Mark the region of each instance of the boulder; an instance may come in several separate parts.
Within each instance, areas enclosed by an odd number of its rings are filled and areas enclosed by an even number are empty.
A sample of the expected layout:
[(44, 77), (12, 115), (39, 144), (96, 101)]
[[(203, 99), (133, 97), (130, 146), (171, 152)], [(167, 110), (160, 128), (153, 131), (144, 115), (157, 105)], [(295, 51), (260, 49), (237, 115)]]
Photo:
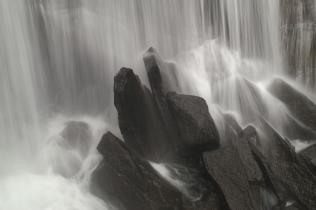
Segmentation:
[(168, 152), (172, 149), (172, 145), (167, 138), (157, 110), (153, 103), (153, 99), (150, 90), (143, 86), (137, 75), (134, 74), (132, 69), (122, 68), (114, 79), (114, 103), (118, 113), (119, 126), (124, 139), (127, 145), (139, 154), (149, 160), (161, 160), (162, 158), (166, 158)]
[(276, 79), (269, 85), (268, 90), (269, 92), (284, 103), (294, 117), (298, 119), (301, 122), (315, 131), (316, 131), (316, 105), (303, 93), (299, 91), (281, 79)]
[(148, 162), (144, 160), (133, 151), (128, 148), (123, 142), (111, 133), (106, 133), (103, 137), (97, 149), (102, 154), (103, 159), (97, 169), (93, 172), (92, 179), (92, 192), (104, 200), (114, 203), (112, 204), (120, 209), (136, 210), (179, 209), (183, 209), (183, 195), (160, 176), (152, 167)]
[(200, 153), (207, 150), (215, 149), (219, 147), (219, 135), (217, 129), (213, 120), (210, 115), (208, 107), (205, 100), (200, 97), (195, 96), (178, 94), (174, 93), (167, 93), (167, 99), (168, 105), (173, 116), (176, 122), (181, 138), (181, 143), (186, 149)]
[(225, 140), (230, 143), (223, 147), (217, 150), (204, 153), (204, 162), (209, 174), (216, 182), (223, 193), (226, 201), (230, 209), (243, 210), (263, 209), (264, 204), (261, 195), (261, 186), (264, 179), (263, 175), (252, 154), (248, 141), (249, 139), (254, 138), (256, 132), (253, 127), (248, 127), (237, 136), (229, 135), (236, 138)]
[(281, 202), (294, 201), (298, 203), (302, 209), (316, 209), (316, 196), (315, 192), (316, 188), (316, 178), (313, 174), (307, 161), (302, 156), (295, 153), (294, 149), (288, 141), (280, 136), (268, 123), (262, 120), (260, 129), (265, 135), (264, 143), (265, 143), (264, 147), (259, 145), (254, 142), (250, 143), (254, 156), (255, 154), (256, 159), (265, 175), (269, 180), (271, 186)]

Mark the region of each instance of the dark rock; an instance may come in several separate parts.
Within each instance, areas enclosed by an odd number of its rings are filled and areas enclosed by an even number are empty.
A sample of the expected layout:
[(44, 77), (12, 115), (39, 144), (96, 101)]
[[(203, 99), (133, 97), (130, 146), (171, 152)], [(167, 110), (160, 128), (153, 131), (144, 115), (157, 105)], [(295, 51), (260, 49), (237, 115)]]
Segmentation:
[(281, 79), (276, 79), (268, 86), (268, 91), (283, 102), (293, 115), (296, 118), (301, 122), (315, 131), (316, 131), (316, 105), (306, 96)]
[(98, 151), (102, 154), (103, 160), (94, 172), (92, 176), (92, 189), (95, 194), (105, 200), (113, 203), (117, 207), (121, 209), (136, 210), (153, 210), (164, 209), (169, 210), (183, 209), (182, 204), (183, 195), (174, 188), (159, 175), (157, 173), (148, 162), (142, 159), (133, 151), (128, 149), (125, 144), (111, 133), (106, 133), (98, 146)]
[(147, 88), (143, 87), (138, 77), (133, 73), (132, 69), (122, 68), (119, 73), (115, 76), (114, 83), (114, 101), (118, 114), (119, 126), (124, 139), (128, 146), (147, 159), (152, 160), (161, 160), (162, 157), (166, 158), (166, 154), (172, 149), (172, 145), (167, 138), (155, 106), (152, 101), (153, 99), (151, 93)]
[[(152, 92), (153, 98), (164, 126), (164, 128), (167, 134), (169, 141), (173, 143), (176, 148), (176, 143), (179, 139), (179, 135), (177, 131), (175, 122), (170, 112), (166, 98), (166, 93), (170, 90), (170, 86), (171, 85), (167, 86), (168, 80), (164, 79), (163, 75), (166, 75), (160, 70), (163, 68), (164, 64), (162, 60), (154, 48), (150, 48), (145, 54), (143, 58), (148, 77)], [(168, 71), (168, 68), (164, 70)], [(169, 80), (169, 85), (171, 83)]]
[(182, 191), (190, 199), (191, 203), (187, 204), (189, 210), (190, 209), (203, 210), (207, 210), (211, 209), (213, 210), (226, 209), (225, 202), (222, 196), (220, 191), (217, 187), (205, 172), (204, 170), (197, 170), (196, 168), (192, 168), (181, 165), (175, 164), (168, 164), (165, 166), (169, 169), (169, 177), (182, 183), (181, 185)]
[(315, 167), (316, 167), (316, 144), (314, 144), (306, 148), (299, 152), (299, 154), (310, 160)]
[(316, 188), (316, 178), (310, 169), (308, 164), (305, 159), (295, 153), (294, 149), (288, 141), (284, 139), (266, 122), (262, 119), (260, 129), (265, 135), (264, 141), (265, 145), (261, 147), (255, 143), (251, 143), (252, 150), (262, 170), (268, 178), (276, 194), (281, 202), (285, 202), (293, 199), (296, 202), (304, 209), (316, 209), (316, 196), (315, 192)]
[(168, 104), (173, 115), (176, 121), (179, 132), (181, 136), (182, 144), (190, 150), (201, 152), (208, 150), (217, 148), (219, 145), (219, 135), (217, 129), (213, 120), (210, 115), (208, 107), (205, 100), (199, 97), (195, 96), (178, 94), (174, 93), (168, 93), (167, 98)]
[[(230, 209), (242, 209), (244, 210), (263, 209), (264, 204), (261, 195), (261, 182), (263, 182), (263, 175), (259, 167), (253, 157), (248, 141), (250, 138), (254, 138), (256, 132), (253, 127), (248, 127), (235, 138), (228, 140), (231, 143), (218, 150), (204, 153), (204, 161), (209, 174), (219, 186), (222, 191)], [(230, 136), (234, 138), (234, 135)]]

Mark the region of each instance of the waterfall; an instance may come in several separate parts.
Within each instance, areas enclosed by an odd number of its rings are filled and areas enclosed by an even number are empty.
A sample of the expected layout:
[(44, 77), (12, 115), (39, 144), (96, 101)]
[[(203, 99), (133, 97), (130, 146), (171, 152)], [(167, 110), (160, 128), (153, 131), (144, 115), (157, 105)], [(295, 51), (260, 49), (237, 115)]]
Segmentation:
[[(155, 47), (163, 59), (176, 65), (179, 92), (203, 96), (206, 100), (220, 132), (223, 112), (229, 112), (234, 114), (240, 124), (246, 125), (257, 119), (263, 117), (282, 133), (288, 119), (287, 110), (283, 104), (266, 91), (265, 84), (275, 77), (282, 77), (301, 88), (305, 82), (298, 84), (288, 78), (288, 66), (284, 57), (284, 51), (292, 49), (291, 42), (284, 42), (284, 33), (281, 29), (284, 25), (282, 1), (274, 0), (86, 0), (1, 0), (0, 5), (0, 143), (0, 209), (21, 210), (64, 209), (86, 210), (91, 209), (112, 209), (110, 200), (107, 204), (89, 194), (89, 176), (97, 165), (100, 158), (95, 149), (102, 134), (108, 129), (120, 136), (116, 118), (116, 111), (113, 105), (113, 77), (122, 66), (132, 67), (144, 82), (148, 84), (142, 57), (143, 53), (151, 46)], [(65, 139), (69, 123), (87, 128), (87, 135), (91, 137), (86, 155), (71, 150), (68, 156), (69, 151), (61, 146)], [(309, 76), (300, 76), (305, 70), (305, 52), (302, 45), (298, 53), (299, 60), (294, 65), (301, 67), (294, 74), (301, 78)], [(314, 36), (308, 33), (308, 39), (305, 44), (309, 45)], [(311, 70), (306, 74), (315, 76), (315, 70)], [(18, 195), (24, 198), (20, 201)]]

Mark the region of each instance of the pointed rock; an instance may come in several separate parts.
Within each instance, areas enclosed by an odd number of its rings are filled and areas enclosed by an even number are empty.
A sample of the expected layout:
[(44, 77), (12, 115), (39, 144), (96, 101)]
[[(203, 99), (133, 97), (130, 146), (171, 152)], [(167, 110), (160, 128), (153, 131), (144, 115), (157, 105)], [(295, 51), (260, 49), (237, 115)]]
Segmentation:
[(170, 150), (172, 150), (172, 146), (166, 137), (164, 129), (159, 117), (158, 112), (152, 101), (152, 96), (149, 90), (142, 85), (138, 77), (134, 74), (132, 69), (122, 68), (114, 79), (114, 103), (118, 113), (119, 126), (124, 139), (127, 145), (139, 154), (149, 160), (160, 160), (166, 157)]
[(282, 101), (296, 118), (307, 126), (316, 131), (316, 105), (305, 95), (287, 83), (281, 79), (276, 79), (269, 85), (268, 90), (269, 92)]
[[(166, 79), (164, 79), (163, 74), (162, 68), (166, 65), (162, 60), (155, 49), (151, 47), (145, 54), (143, 58), (148, 77), (154, 101), (159, 113), (159, 114), (164, 126), (164, 128), (167, 133), (169, 141), (173, 143), (176, 147), (176, 143), (179, 138), (179, 134), (177, 131), (175, 121), (172, 116), (170, 112), (166, 98), (166, 93), (171, 89), (166, 84), (168, 83)], [(164, 69), (167, 70), (169, 69)]]
[(258, 146), (254, 143), (252, 144), (252, 150), (258, 162), (269, 179), (275, 192), (278, 196), (281, 202), (286, 202), (292, 199), (305, 209), (316, 209), (316, 196), (315, 192), (316, 188), (316, 178), (310, 169), (308, 164), (305, 159), (295, 153), (294, 149), (288, 141), (284, 139), (266, 122), (262, 119), (261, 131), (266, 135), (265, 144), (266, 144), (264, 149)]
[(125, 144), (111, 133), (104, 134), (97, 150), (102, 154), (103, 160), (94, 172), (92, 176), (92, 189), (95, 194), (104, 200), (112, 202), (113, 205), (121, 209), (138, 210), (176, 209), (182, 209), (182, 201), (183, 197), (181, 193), (164, 180), (152, 167), (149, 163), (141, 158), (133, 151), (128, 149)]

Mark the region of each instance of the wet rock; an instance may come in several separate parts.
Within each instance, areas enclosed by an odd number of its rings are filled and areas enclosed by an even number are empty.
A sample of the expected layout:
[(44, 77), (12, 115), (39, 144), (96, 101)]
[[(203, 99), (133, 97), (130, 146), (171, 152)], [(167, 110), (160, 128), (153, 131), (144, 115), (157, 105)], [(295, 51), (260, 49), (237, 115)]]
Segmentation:
[(202, 152), (207, 150), (214, 149), (219, 147), (219, 135), (217, 129), (213, 120), (210, 115), (208, 107), (205, 100), (199, 97), (195, 96), (178, 94), (174, 93), (168, 93), (167, 98), (168, 104), (172, 113), (176, 121), (177, 125), (181, 138), (181, 143), (188, 149), (192, 151)]
[(70, 149), (77, 149), (80, 153), (82, 157), (86, 157), (90, 149), (92, 142), (92, 136), (93, 138), (92, 132), (88, 124), (84, 122), (76, 121), (70, 121), (72, 122), (67, 122), (66, 125), (61, 134), (64, 140), (62, 144), (65, 148)]
[(309, 160), (310, 160), (312, 164), (316, 167), (316, 144), (314, 144), (306, 148), (299, 152), (299, 154), (303, 156)]
[(294, 149), (288, 141), (284, 139), (266, 122), (262, 120), (260, 129), (265, 135), (265, 148), (259, 146), (255, 143), (251, 143), (252, 150), (262, 170), (268, 179), (276, 194), (281, 202), (292, 200), (298, 203), (302, 209), (316, 209), (316, 196), (315, 192), (316, 188), (316, 178), (310, 169), (308, 164), (305, 159), (295, 153)]
[(252, 154), (248, 141), (256, 135), (256, 130), (252, 127), (248, 127), (237, 136), (233, 135), (230, 136), (235, 138), (227, 140), (231, 143), (217, 150), (204, 153), (204, 162), (209, 174), (216, 182), (222, 191), (230, 209), (242, 209), (244, 210), (263, 209), (264, 204), (261, 195), (261, 187), (263, 180), (263, 175)]
[(127, 148), (126, 144), (109, 132), (103, 136), (97, 150), (102, 154), (103, 160), (94, 172), (92, 176), (92, 189), (95, 194), (105, 200), (113, 203), (117, 207), (121, 209), (136, 210), (179, 209), (183, 209), (182, 204), (183, 195), (164, 180), (152, 167), (149, 163), (141, 158), (133, 151)]
[(220, 191), (206, 173), (206, 170), (197, 170), (196, 168), (192, 168), (181, 165), (175, 164), (166, 164), (165, 166), (169, 172), (169, 179), (172, 179), (173, 181), (190, 200), (190, 203), (187, 203), (186, 205), (188, 209), (205, 210), (213, 209), (212, 210), (226, 209), (225, 202), (222, 196)]
[(165, 132), (156, 108), (152, 101), (154, 101), (149, 90), (141, 84), (141, 82), (131, 69), (122, 68), (119, 73), (115, 76), (114, 83), (114, 101), (118, 114), (119, 126), (124, 139), (128, 146), (147, 159), (152, 160), (161, 160), (161, 158), (165, 157), (169, 150), (172, 150), (172, 147), (167, 139)]
[(299, 139), (300, 140), (304, 140), (309, 141), (316, 140), (316, 132), (302, 123), (292, 117), (293, 116), (288, 115), (287, 118), (287, 120), (284, 125), (284, 130), (287, 138), (292, 139), (290, 140), (295, 140)]
[(316, 131), (316, 106), (307, 96), (300, 92), (284, 81), (280, 79), (276, 79), (268, 86), (268, 91), (283, 102), (293, 115), (296, 118), (301, 122), (315, 131)]
[[(165, 130), (167, 134), (169, 141), (173, 143), (176, 148), (176, 143), (179, 138), (179, 133), (177, 132), (176, 125), (175, 121), (172, 116), (169, 109), (166, 97), (166, 93), (171, 90), (171, 82), (164, 77), (168, 73), (164, 73), (163, 68), (166, 72), (173, 66), (169, 65), (170, 68), (164, 68), (165, 65), (155, 49), (151, 47), (145, 54), (143, 58), (148, 77), (154, 101), (163, 124)], [(168, 80), (170, 85), (168, 87)]]

